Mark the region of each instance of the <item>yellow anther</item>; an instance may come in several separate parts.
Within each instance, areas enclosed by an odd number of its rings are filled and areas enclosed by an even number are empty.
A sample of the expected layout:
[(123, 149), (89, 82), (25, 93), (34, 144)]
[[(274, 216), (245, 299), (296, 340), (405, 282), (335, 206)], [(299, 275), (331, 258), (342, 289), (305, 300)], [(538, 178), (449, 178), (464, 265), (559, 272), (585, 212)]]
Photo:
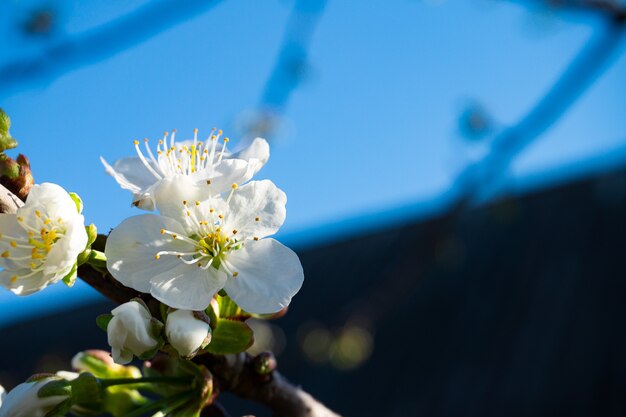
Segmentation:
[(162, 151), (160, 150), (158, 150), (157, 153), (158, 155), (162, 155)]
[(37, 266), (33, 261), (30, 265), (31, 270), (32, 269), (35, 269)]
[(196, 201), (195, 204), (197, 206), (199, 206), (201, 204), (200, 201)]
[(18, 215), (17, 219), (19, 222), (23, 222), (24, 221), (23, 217), (19, 216)]
[(160, 259), (160, 255), (158, 254), (155, 255), (155, 260), (159, 260)]
[(197, 265), (198, 267), (202, 267), (202, 263), (200, 262), (198, 262)]
[(8, 250), (6, 251), (5, 251), (0, 255), (4, 258), (8, 258), (10, 256), (10, 252)]
[(210, 208), (209, 212), (212, 213), (214, 212), (214, 209), (212, 208)]
[(222, 135), (223, 133), (224, 132), (220, 129), (219, 131), (218, 129), (218, 135)]
[(194, 133), (197, 134), (198, 132), (198, 128), (194, 128)]
[(165, 229), (161, 229), (160, 232), (161, 234), (165, 234)]
[(18, 277), (16, 274), (15, 276), (11, 277), (10, 281), (11, 283), (15, 283), (17, 281)]
[(252, 238), (256, 241), (257, 241), (260, 239), (257, 237)]
[(219, 213), (218, 218), (223, 219), (224, 217), (221, 213), (220, 215)]
[(237, 183), (233, 183), (231, 187), (234, 191), (235, 190), (238, 188), (238, 184)]
[(159, 140), (158, 144), (161, 145), (163, 144), (163, 140)]
[(41, 212), (39, 210), (35, 210), (35, 214), (37, 217), (41, 217)]
[(207, 185), (211, 185), (211, 180), (207, 180), (206, 183)]
[(17, 246), (17, 242), (15, 241), (11, 241), (10, 244), (13, 248), (16, 248)]
[(233, 277), (236, 277), (240, 274), (236, 271), (233, 272)]
[(231, 140), (227, 137), (226, 137), (223, 139), (224, 143), (227, 143)]
[(134, 145), (138, 145), (139, 143), (139, 141), (137, 140), (135, 140), (133, 141)]
[(31, 231), (28, 231), (27, 233), (29, 237), (31, 237), (35, 236), (35, 233)]
[(233, 234), (237, 234), (238, 232), (235, 228), (232, 232)]
[(52, 221), (52, 220), (48, 218), (48, 219), (45, 220), (44, 223), (46, 225), (50, 224)]
[(177, 237), (177, 234), (172, 234), (172, 238), (175, 239), (177, 239), (178, 235)]
[(186, 213), (186, 214), (189, 218), (191, 215), (190, 211), (187, 210)]
[(148, 138), (144, 138), (144, 142), (147, 143), (149, 142), (149, 139)]
[(183, 205), (186, 206), (187, 204), (187, 200), (183, 200)]
[(255, 217), (255, 221), (257, 222), (261, 220), (260, 219), (259, 217)]

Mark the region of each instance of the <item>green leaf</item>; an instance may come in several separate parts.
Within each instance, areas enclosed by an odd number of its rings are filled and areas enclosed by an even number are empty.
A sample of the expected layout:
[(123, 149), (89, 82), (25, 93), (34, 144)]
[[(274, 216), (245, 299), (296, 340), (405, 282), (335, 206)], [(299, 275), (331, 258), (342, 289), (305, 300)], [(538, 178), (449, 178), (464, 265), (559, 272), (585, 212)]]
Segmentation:
[(78, 264), (79, 263), (75, 262), (70, 272), (62, 279), (65, 284), (69, 287), (73, 286), (75, 282), (77, 277), (77, 272)]
[(212, 333), (212, 342), (207, 346), (206, 351), (216, 355), (233, 354), (243, 352), (251, 346), (254, 340), (253, 332), (251, 328), (244, 322), (226, 319), (219, 319)]
[(109, 322), (112, 320), (113, 316), (112, 314), (101, 314), (103, 315), (99, 315), (96, 319), (96, 323), (100, 329), (101, 329), (106, 332), (108, 327)]
[(83, 207), (82, 199), (76, 193), (72, 192), (69, 193), (69, 194), (76, 206), (77, 210), (79, 214), (82, 213)]

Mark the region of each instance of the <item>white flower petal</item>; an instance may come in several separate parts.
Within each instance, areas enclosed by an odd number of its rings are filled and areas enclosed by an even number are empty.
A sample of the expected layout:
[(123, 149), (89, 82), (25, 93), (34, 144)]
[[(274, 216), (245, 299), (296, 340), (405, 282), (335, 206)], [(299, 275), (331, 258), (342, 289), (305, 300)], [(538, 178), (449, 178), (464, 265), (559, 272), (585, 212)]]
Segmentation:
[[(47, 276), (42, 272), (38, 272), (31, 275), (31, 271), (30, 269), (19, 269), (17, 270), (6, 270), (0, 271), (0, 285), (17, 295), (24, 296), (34, 293), (43, 289), (49, 285), (56, 282), (61, 278), (54, 279), (53, 277)], [(20, 277), (26, 275), (30, 275), (24, 279)], [(12, 279), (16, 276), (18, 276), (17, 280)]]
[(211, 267), (206, 270), (200, 268), (194, 264), (188, 265), (178, 261), (176, 266), (170, 270), (155, 275), (150, 281), (152, 285), (150, 292), (155, 298), (173, 308), (200, 311), (206, 309), (215, 293), (223, 288), (225, 282), (227, 277), (224, 272), (218, 271)]
[(165, 332), (169, 342), (178, 352), (182, 356), (188, 356), (197, 351), (205, 341), (210, 331), (210, 327), (208, 323), (198, 319), (194, 316), (193, 311), (187, 310), (177, 310), (168, 314), (165, 328)]
[(150, 172), (139, 158), (135, 157), (129, 157), (120, 159), (115, 162), (113, 166), (109, 165), (103, 157), (99, 157), (105, 168), (106, 172), (114, 178), (122, 188), (132, 191), (134, 193), (139, 193), (146, 190), (157, 181), (156, 177)]
[[(253, 176), (249, 174), (249, 169), (248, 162), (240, 159), (225, 159), (215, 166), (213, 172), (199, 172), (200, 176), (198, 180), (198, 185), (205, 194), (214, 195), (230, 190), (233, 183), (242, 184), (246, 182)], [(209, 186), (206, 182), (207, 178), (212, 182)]]
[(141, 292), (150, 292), (150, 279), (160, 273), (169, 271), (182, 263), (174, 256), (163, 256), (155, 260), (155, 256), (159, 251), (166, 250), (185, 252), (193, 250), (193, 246), (180, 240), (175, 240), (169, 235), (161, 235), (161, 229), (165, 229), (175, 233), (185, 234), (184, 228), (176, 221), (167, 217), (150, 214), (145, 214), (127, 219), (112, 231), (107, 240), (105, 251), (107, 258), (107, 268), (115, 278), (123, 284)]
[(63, 219), (69, 219), (80, 214), (77, 211), (76, 205), (69, 195), (68, 192), (58, 185), (51, 183), (43, 183), (34, 185), (28, 195), (25, 205), (17, 210), (17, 216), (31, 217), (30, 212), (33, 207), (40, 208), (47, 217), (54, 219), (62, 218)]
[(143, 305), (135, 301), (130, 301), (119, 306), (111, 311), (112, 317), (107, 327), (108, 344), (112, 347), (114, 361), (118, 363), (128, 363), (132, 358), (132, 354), (140, 355), (156, 347), (158, 343), (150, 333), (151, 319), (151, 315)]
[(248, 161), (249, 167), (249, 177), (251, 178), (263, 167), (270, 157), (270, 150), (268, 142), (265, 139), (257, 137), (253, 141), (249, 146), (234, 154), (233, 153), (233, 158), (242, 159)]
[(302, 285), (304, 277), (302, 267), (297, 255), (290, 249), (273, 239), (263, 239), (265, 240), (247, 242), (243, 248), (232, 252), (227, 261), (238, 276), (229, 278), (224, 288), (230, 297), (244, 310), (253, 313), (261, 314), (274, 313), (289, 305), (292, 297), (298, 292)]
[(38, 397), (37, 392), (47, 383), (54, 379), (52, 378), (46, 378), (35, 382), (26, 382), (18, 385), (9, 392), (4, 399), (0, 408), (0, 417), (43, 417), (56, 406), (69, 397), (63, 396)]
[(84, 225), (84, 217), (80, 214), (68, 225), (64, 236), (59, 239), (54, 245), (48, 254), (44, 269), (44, 273), (48, 275), (56, 275), (62, 279), (72, 268), (79, 254), (85, 250), (87, 244), (88, 238)]
[(285, 193), (268, 180), (251, 182), (237, 189), (233, 194), (229, 203), (229, 211), (225, 218), (224, 231), (238, 230), (238, 237), (249, 238), (255, 237), (262, 238), (276, 233), (284, 222), (286, 215), (285, 205), (287, 200)]
[(194, 181), (189, 176), (179, 175), (165, 178), (153, 188), (153, 196), (156, 207), (162, 215), (176, 219), (184, 217), (181, 215), (185, 210), (184, 202), (191, 204), (198, 200), (202, 200), (206, 195)]

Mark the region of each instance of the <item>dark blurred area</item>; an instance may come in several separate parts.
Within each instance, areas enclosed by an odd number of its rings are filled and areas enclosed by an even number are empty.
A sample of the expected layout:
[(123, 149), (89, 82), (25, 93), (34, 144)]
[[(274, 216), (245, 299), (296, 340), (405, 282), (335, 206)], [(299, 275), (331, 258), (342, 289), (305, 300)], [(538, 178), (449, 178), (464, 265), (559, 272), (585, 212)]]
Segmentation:
[[(624, 260), (626, 241), (626, 170), (619, 170), (565, 185), (418, 222), (298, 250), (308, 279), (286, 316), (257, 333), (279, 352), (279, 370), (345, 416), (621, 416), (626, 414), (626, 302), (626, 264)], [(113, 307), (105, 303), (13, 326), (2, 331), (1, 381), (9, 387), (36, 372), (68, 367), (72, 353), (94, 347), (106, 348), (106, 335), (96, 327), (93, 317)], [(232, 415), (251, 413), (270, 415), (254, 404), (226, 395), (224, 401)]]

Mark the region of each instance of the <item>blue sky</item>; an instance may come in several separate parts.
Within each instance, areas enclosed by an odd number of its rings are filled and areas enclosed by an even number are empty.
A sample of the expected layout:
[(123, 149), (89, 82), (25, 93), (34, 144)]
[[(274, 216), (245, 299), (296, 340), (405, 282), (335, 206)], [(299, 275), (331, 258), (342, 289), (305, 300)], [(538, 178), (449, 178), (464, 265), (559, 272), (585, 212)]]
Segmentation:
[[(481, 147), (462, 140), (456, 123), (465, 103), (476, 100), (486, 108), (498, 126), (506, 127), (524, 115), (543, 95), (601, 23), (597, 19), (547, 13), (502, 1), (428, 1), (394, 0), (374, 2), (330, 0), (320, 21), (310, 48), (311, 69), (305, 83), (291, 96), (282, 133), (272, 142), (272, 157), (260, 175), (277, 183), (289, 195), (288, 218), (281, 236), (304, 242), (324, 225), (345, 223), (356, 217), (400, 207), (393, 216), (407, 216), (423, 202), (433, 201), (447, 191), (456, 174)], [(260, 2), (224, 1), (208, 11), (102, 61), (81, 67), (48, 81), (25, 84), (9, 92), (0, 91), (0, 105), (13, 117), (13, 135), (21, 141), (19, 150), (29, 156), (37, 182), (51, 181), (82, 195), (87, 219), (105, 232), (137, 211), (129, 207), (130, 197), (105, 174), (97, 159), (101, 155), (111, 161), (134, 153), (132, 140), (147, 137), (157, 140), (164, 130), (178, 129), (179, 134), (190, 136), (194, 127), (207, 134), (212, 126), (221, 127), (236, 143), (238, 119), (255, 108), (275, 62), (293, 2), (268, 0)], [(575, 175), (589, 160), (602, 166), (603, 154), (626, 147), (626, 46), (623, 41), (609, 68), (562, 119), (514, 161), (507, 183), (514, 187), (530, 177), (539, 183), (554, 171)], [(51, 2), (62, 6), (62, 28), (53, 40), (90, 30), (147, 2), (118, 0), (106, 2)], [(35, 1), (11, 1), (0, 3), (0, 66), (18, 57), (35, 55), (43, 45), (13, 33), (14, 24)], [(49, 288), (28, 305), (60, 293), (76, 298), (63, 288)], [(381, 217), (369, 216), (359, 228), (374, 227)], [(14, 304), (16, 297), (2, 293), (0, 302)]]

